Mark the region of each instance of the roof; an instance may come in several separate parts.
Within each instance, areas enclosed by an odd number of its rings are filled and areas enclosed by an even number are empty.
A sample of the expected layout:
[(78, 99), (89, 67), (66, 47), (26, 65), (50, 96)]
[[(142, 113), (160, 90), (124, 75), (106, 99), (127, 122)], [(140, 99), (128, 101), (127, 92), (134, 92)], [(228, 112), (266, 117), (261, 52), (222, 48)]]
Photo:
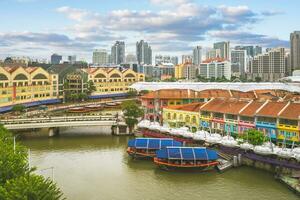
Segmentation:
[(254, 117), (255, 114), (258, 109), (262, 106), (264, 102), (254, 101), (253, 101), (245, 107), (240, 113), (240, 115), (244, 116), (253, 117)]
[(212, 100), (206, 104), (201, 108), (201, 111), (215, 112), (220, 113), (224, 113), (229, 114), (238, 115), (240, 110), (246, 106), (249, 102), (250, 101), (244, 101), (236, 99), (223, 99), (217, 98)]
[(210, 58), (203, 61), (202, 63), (206, 63), (217, 62), (223, 62), (227, 60), (219, 57), (215, 57), (217, 58)]
[(166, 148), (159, 150), (156, 152), (157, 158), (162, 159), (171, 159), (190, 160), (216, 160), (218, 159), (218, 155), (216, 151), (215, 150), (211, 150), (204, 147), (166, 147)]
[(138, 91), (145, 90), (154, 91), (166, 89), (175, 89), (179, 90), (186, 89), (192, 90), (200, 92), (206, 90), (233, 90), (237, 91), (246, 92), (260, 90), (279, 90), (300, 93), (300, 85), (296, 83), (267, 82), (253, 83), (249, 82), (245, 83), (235, 82), (137, 82), (129, 87), (135, 89)]
[(279, 113), (287, 104), (287, 102), (269, 102), (265, 104), (256, 114), (258, 116), (273, 117), (277, 117)]
[(299, 120), (300, 118), (300, 103), (291, 103), (280, 113), (279, 117), (281, 118), (295, 120)]
[(185, 111), (195, 112), (199, 112), (200, 108), (204, 103), (205, 102), (198, 102), (194, 103), (181, 105), (176, 105), (165, 107), (168, 109), (180, 110)]
[(178, 147), (182, 146), (182, 143), (174, 140), (175, 139), (163, 138), (137, 138), (128, 141), (128, 147), (133, 147), (139, 149), (159, 149), (164, 148), (168, 146), (174, 146)]

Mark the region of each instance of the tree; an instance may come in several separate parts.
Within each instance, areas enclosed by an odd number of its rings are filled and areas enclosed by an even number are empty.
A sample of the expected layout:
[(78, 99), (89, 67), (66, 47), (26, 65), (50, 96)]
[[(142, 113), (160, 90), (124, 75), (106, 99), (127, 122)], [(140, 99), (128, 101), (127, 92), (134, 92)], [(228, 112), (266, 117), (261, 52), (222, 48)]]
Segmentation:
[(87, 95), (91, 95), (92, 93), (96, 91), (96, 86), (95, 86), (93, 81), (91, 79), (89, 82), (88, 80), (87, 87)]
[(24, 105), (20, 104), (16, 105), (15, 104), (12, 108), (12, 111), (19, 113), (23, 112), (24, 111), (26, 107)]
[(122, 103), (122, 110), (124, 114), (125, 123), (126, 123), (130, 130), (131, 132), (133, 128), (138, 122), (137, 118), (141, 117), (145, 114), (144, 113), (143, 109), (139, 107), (135, 101), (131, 100), (130, 101), (126, 101)]
[(262, 78), (260, 77), (255, 77), (255, 82), (261, 82), (262, 80)]
[(50, 179), (46, 179), (42, 176), (34, 174), (35, 168), (29, 168), (28, 160), (27, 155), (27, 149), (23, 146), (17, 143), (14, 149), (14, 147), (12, 134), (2, 126), (0, 124), (0, 199), (4, 199), (29, 200), (37, 200), (41, 199), (50, 200), (56, 200), (63, 199), (62, 193), (56, 185)]
[(246, 131), (239, 137), (245, 141), (248, 141), (250, 144), (255, 145), (259, 145), (263, 144), (263, 143), (265, 139), (264, 133), (260, 131), (253, 129), (251, 129)]
[(127, 96), (130, 97), (136, 97), (138, 94), (136, 90), (130, 90), (127, 92)]

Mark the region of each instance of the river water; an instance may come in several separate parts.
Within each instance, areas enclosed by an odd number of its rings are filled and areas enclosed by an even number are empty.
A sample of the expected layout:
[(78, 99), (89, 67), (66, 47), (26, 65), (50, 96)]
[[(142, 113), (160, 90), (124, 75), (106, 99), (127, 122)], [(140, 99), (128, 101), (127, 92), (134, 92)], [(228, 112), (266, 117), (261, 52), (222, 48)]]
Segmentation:
[(232, 169), (224, 173), (210, 172), (203, 173), (195, 172), (173, 172), (163, 171), (159, 169), (150, 161), (131, 160), (127, 155), (125, 151), (127, 142), (130, 137), (104, 136), (62, 136), (54, 138), (34, 138), (22, 140), (22, 143), (31, 149), (31, 164), (37, 166), (38, 172), (46, 176), (51, 177), (51, 170), (48, 170), (38, 171), (44, 168), (54, 167), (54, 179), (62, 190), (67, 199), (76, 200), (154, 200), (160, 199), (165, 200), (240, 200), (295, 200), (299, 198), (291, 192), (282, 184), (274, 180), (272, 174), (262, 171), (246, 167), (241, 167), (237, 169)]

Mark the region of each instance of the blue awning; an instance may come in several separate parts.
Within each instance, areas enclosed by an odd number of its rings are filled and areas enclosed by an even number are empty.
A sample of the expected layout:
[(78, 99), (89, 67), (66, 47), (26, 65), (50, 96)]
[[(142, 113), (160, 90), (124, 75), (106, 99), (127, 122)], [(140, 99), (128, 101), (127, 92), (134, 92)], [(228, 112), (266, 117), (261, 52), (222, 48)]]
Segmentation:
[(168, 146), (175, 147), (173, 146), (178, 147), (182, 146), (182, 143), (174, 140), (175, 139), (163, 138), (137, 138), (128, 141), (128, 147), (131, 147), (139, 149), (152, 149), (156, 150), (167, 147)]
[(208, 149), (204, 147), (167, 147), (164, 149), (158, 150), (156, 153), (157, 158), (162, 159), (171, 159), (190, 160), (201, 160), (210, 161), (218, 159), (218, 155), (216, 151), (214, 150)]

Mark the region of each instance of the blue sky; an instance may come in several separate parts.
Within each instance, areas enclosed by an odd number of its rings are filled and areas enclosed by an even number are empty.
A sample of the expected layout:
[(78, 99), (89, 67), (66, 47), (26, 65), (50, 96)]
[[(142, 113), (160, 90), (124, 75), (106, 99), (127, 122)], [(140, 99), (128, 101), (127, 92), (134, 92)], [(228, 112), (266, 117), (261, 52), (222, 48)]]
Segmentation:
[(253, 45), (259, 44), (265, 47), (289, 46), (289, 35), (291, 31), (300, 30), (299, 14), (300, 0), (186, 0), (130, 0), (124, 1), (116, 0), (0, 0), (1, 13), (0, 40), (0, 58), (11, 55), (28, 56), (39, 58), (49, 58), (50, 54), (55, 52), (64, 55), (76, 54), (78, 58), (90, 61), (93, 49), (98, 48), (104, 48), (108, 50), (115, 40), (125, 40), (127, 53), (134, 53), (136, 40), (145, 39), (151, 44), (154, 54), (161, 54), (180, 55), (190, 53), (194, 45), (200, 45), (204, 47), (211, 47), (214, 41), (230, 40), (232, 44)]

